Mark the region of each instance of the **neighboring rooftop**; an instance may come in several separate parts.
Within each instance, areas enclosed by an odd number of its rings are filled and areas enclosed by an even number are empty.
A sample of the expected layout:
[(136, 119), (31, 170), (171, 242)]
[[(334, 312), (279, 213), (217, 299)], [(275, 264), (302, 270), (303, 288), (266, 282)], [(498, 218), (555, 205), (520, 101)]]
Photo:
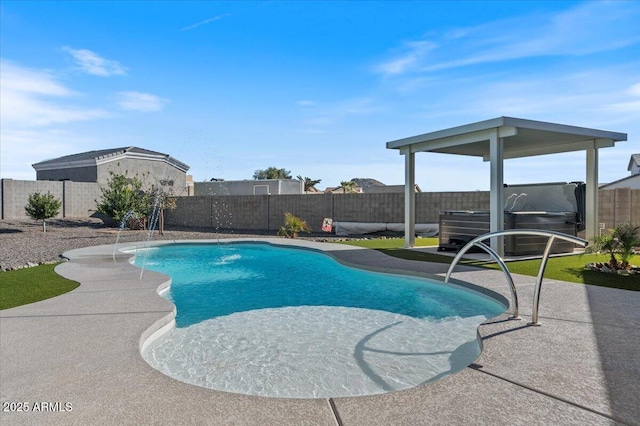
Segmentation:
[(383, 183), (375, 179), (371, 178), (353, 178), (350, 180), (356, 184), (356, 186), (357, 186), (362, 188), (363, 192), (368, 192), (368, 189), (375, 187), (383, 187), (387, 186)]
[(629, 163), (628, 168), (627, 170), (631, 172), (632, 175), (639, 174), (640, 174), (640, 153), (636, 154), (632, 154)]
[(90, 165), (95, 165), (114, 160), (119, 157), (123, 157), (147, 159), (163, 159), (175, 167), (185, 172), (190, 169), (188, 165), (174, 158), (167, 154), (162, 153), (137, 147), (121, 147), (101, 150), (97, 150), (74, 154), (64, 156), (39, 162), (32, 165), (36, 170), (45, 170), (62, 167), (80, 167)]
[(633, 175), (625, 177), (609, 183), (603, 184), (598, 187), (601, 189), (612, 189), (621, 188), (640, 189), (640, 173), (638, 173)]

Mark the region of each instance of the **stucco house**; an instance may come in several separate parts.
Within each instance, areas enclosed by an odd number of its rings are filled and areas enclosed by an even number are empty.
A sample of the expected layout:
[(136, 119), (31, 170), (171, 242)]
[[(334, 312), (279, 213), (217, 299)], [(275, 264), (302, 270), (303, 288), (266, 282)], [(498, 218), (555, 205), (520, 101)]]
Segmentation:
[(126, 173), (130, 176), (138, 176), (147, 185), (159, 185), (173, 188), (174, 193), (179, 195), (186, 190), (187, 182), (186, 173), (189, 169), (188, 165), (166, 154), (137, 147), (124, 147), (91, 151), (69, 155), (36, 163), (32, 165), (36, 171), (37, 180), (88, 182), (96, 182), (102, 185), (106, 184), (110, 176), (110, 171), (116, 173)]
[(194, 182), (194, 195), (199, 196), (216, 195), (214, 196), (241, 195), (279, 195), (304, 194), (304, 182), (294, 179), (261, 179), (259, 180), (245, 180), (223, 181)]
[(635, 175), (640, 174), (640, 153), (636, 154), (632, 154), (630, 159), (628, 167), (628, 171), (630, 171), (631, 175)]
[(640, 189), (640, 154), (633, 154), (631, 156), (627, 170), (630, 172), (630, 176), (605, 184), (600, 186), (600, 189), (614, 189), (621, 188)]

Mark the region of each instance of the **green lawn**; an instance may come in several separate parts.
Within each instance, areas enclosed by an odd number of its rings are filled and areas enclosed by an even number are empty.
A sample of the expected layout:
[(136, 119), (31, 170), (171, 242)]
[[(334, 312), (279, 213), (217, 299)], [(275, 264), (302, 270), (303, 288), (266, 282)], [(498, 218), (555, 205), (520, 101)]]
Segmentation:
[[(343, 241), (339, 243), (374, 249), (398, 249), (404, 247), (404, 238), (387, 238), (383, 239), (379, 238), (373, 239)], [(440, 243), (438, 237), (431, 237), (427, 238), (416, 238), (415, 246), (436, 246)]]
[[(583, 269), (585, 264), (598, 261), (608, 261), (608, 255), (573, 255), (569, 256), (552, 257), (548, 260), (544, 275), (545, 279), (552, 279), (562, 281), (631, 290), (640, 291), (640, 275), (626, 276), (598, 272)], [(426, 253), (418, 251), (404, 249), (404, 239), (378, 239), (347, 241), (343, 243), (377, 250), (388, 255), (404, 259), (447, 264), (451, 263), (453, 257), (432, 253)], [(534, 260), (512, 261), (507, 263), (509, 271), (515, 274), (537, 276), (541, 260)], [(461, 264), (486, 268), (500, 269), (497, 264), (467, 260), (462, 260)], [(426, 246), (439, 244), (437, 238), (416, 239), (418, 245)], [(630, 262), (636, 265), (640, 264), (640, 255), (635, 255)]]
[(3, 272), (0, 273), (0, 310), (35, 302), (57, 296), (70, 291), (78, 287), (79, 283), (63, 278), (54, 272), (55, 264), (49, 264), (35, 267)]
[[(584, 268), (585, 264), (595, 262), (605, 262), (609, 259), (608, 255), (590, 255), (577, 255), (553, 257), (548, 260), (544, 276), (546, 278), (564, 281), (631, 290), (640, 291), (640, 275), (625, 276), (588, 270)], [(513, 273), (533, 276), (537, 276), (540, 264), (540, 260), (525, 260), (521, 261), (507, 262), (508, 269)], [(629, 263), (636, 265), (640, 263), (640, 255), (634, 255)], [(487, 266), (497, 269), (499, 268), (495, 263)]]

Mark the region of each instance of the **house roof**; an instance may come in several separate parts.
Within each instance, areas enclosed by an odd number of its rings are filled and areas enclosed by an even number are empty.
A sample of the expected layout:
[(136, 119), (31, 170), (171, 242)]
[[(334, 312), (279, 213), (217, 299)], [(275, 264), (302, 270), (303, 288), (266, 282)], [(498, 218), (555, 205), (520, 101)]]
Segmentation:
[(637, 175), (633, 175), (625, 177), (609, 183), (605, 184), (599, 186), (599, 189), (606, 189), (611, 186), (621, 187), (620, 186), (620, 184), (625, 183), (630, 184), (635, 181), (640, 180), (640, 174), (635, 174)]
[(166, 154), (154, 151), (136, 147), (124, 147), (90, 151), (68, 155), (36, 163), (31, 166), (38, 171), (41, 170), (48, 170), (62, 168), (80, 167), (100, 164), (116, 160), (123, 157), (153, 160), (164, 161), (185, 172), (190, 169), (188, 165)]
[(628, 167), (628, 171), (631, 171), (634, 164), (639, 167), (640, 167), (640, 153), (638, 154), (632, 154), (630, 159)]
[(353, 178), (350, 180), (356, 184), (356, 186), (357, 186), (362, 188), (365, 193), (369, 188), (378, 187), (383, 187), (386, 185), (385, 184), (375, 179), (371, 178)]

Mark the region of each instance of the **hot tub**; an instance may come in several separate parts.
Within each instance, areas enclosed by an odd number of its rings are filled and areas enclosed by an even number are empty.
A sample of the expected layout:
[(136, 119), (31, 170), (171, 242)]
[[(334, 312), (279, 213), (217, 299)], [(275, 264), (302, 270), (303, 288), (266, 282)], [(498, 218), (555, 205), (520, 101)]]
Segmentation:
[[(458, 250), (472, 239), (480, 235), (490, 232), (490, 213), (486, 211), (450, 211), (440, 211), (439, 222), (439, 250)], [(576, 212), (517, 211), (519, 212), (504, 212), (504, 229), (536, 229), (556, 231), (571, 235), (576, 236)], [(547, 237), (523, 236), (504, 236), (505, 254), (512, 256), (540, 254), (544, 251), (547, 241)], [(575, 247), (573, 243), (562, 241), (556, 241), (552, 248), (551, 253), (572, 253)]]

